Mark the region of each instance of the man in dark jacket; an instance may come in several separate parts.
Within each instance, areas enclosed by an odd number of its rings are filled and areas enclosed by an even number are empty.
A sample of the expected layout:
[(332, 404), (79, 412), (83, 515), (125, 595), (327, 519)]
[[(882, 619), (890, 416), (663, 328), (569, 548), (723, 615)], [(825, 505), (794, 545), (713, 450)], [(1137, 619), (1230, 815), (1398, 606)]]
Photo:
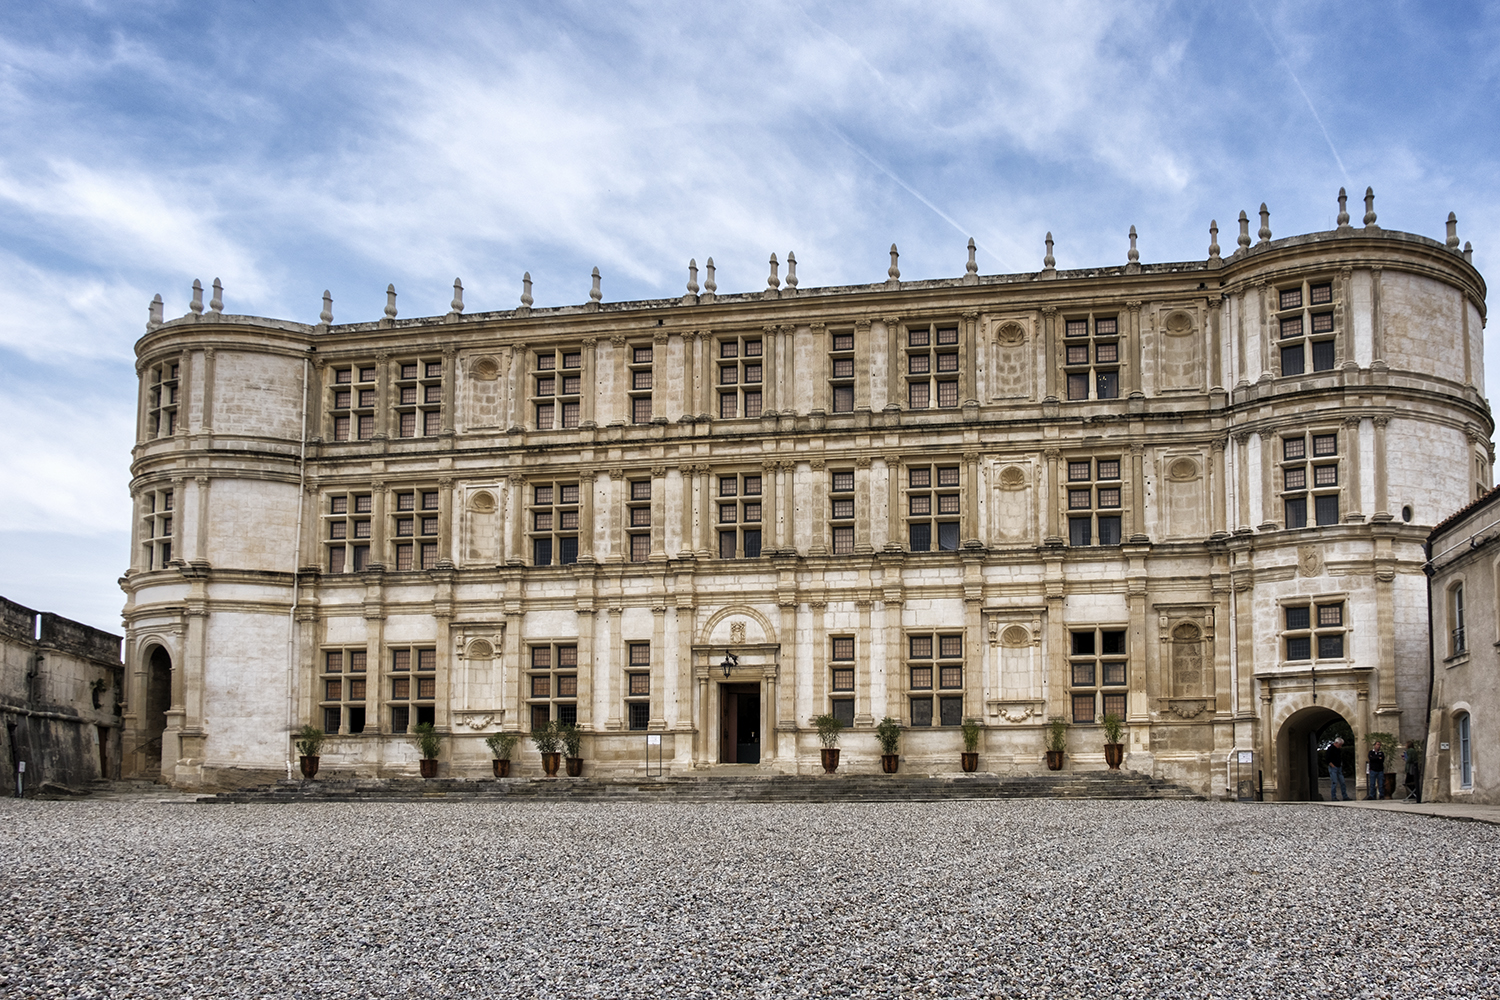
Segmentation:
[(1372, 743), (1367, 762), (1368, 777), (1367, 782), (1368, 789), (1367, 798), (1379, 800), (1382, 796), (1384, 779), (1385, 757), (1380, 742)]
[(1343, 739), (1339, 736), (1328, 747), (1326, 751), (1326, 759), (1330, 782), (1330, 797), (1332, 801), (1339, 801), (1341, 794), (1343, 799), (1347, 802), (1350, 798), (1347, 788), (1343, 771)]

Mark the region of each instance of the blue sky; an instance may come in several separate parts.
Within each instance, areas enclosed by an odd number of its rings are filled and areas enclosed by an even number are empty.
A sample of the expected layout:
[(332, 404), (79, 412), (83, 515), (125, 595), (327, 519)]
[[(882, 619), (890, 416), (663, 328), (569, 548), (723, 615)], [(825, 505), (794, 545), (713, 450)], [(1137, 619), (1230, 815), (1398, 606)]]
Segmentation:
[(1500, 234), (1499, 7), (1475, 3), (800, 3), (769, 0), (748, 4), (187, 3), (102, 1), (6, 4), (0, 8), (0, 492), (0, 595), (108, 628), (118, 628), (129, 535), (129, 455), (134, 429), (133, 347), (158, 291), (170, 317), (186, 311), (192, 279), (224, 280), (226, 310), (315, 322), (323, 288), (332, 289), (336, 321), (376, 320), (394, 282), (402, 316), (442, 313), (460, 276), (470, 311), (513, 307), (529, 270), (538, 306), (585, 302), (594, 265), (610, 300), (681, 294), (688, 258), (714, 257), (723, 292), (763, 288), (769, 255), (795, 251), (802, 286), (883, 280), (894, 241), (905, 279), (961, 275), (972, 235), (983, 273), (1038, 270), (1049, 229), (1060, 268), (1123, 263), (1134, 224), (1144, 261), (1204, 258), (1213, 217), (1229, 252), (1238, 213), (1268, 203), (1277, 236), (1333, 227), (1339, 186), (1357, 197), (1373, 185), (1380, 225), (1442, 238), (1449, 210), (1485, 272)]

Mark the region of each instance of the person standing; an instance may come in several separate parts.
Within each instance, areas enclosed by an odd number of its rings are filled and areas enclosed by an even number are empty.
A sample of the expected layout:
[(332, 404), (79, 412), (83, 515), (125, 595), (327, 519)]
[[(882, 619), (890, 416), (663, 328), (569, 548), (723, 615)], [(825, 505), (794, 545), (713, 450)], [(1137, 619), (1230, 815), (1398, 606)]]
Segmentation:
[(1384, 779), (1385, 759), (1381, 743), (1375, 742), (1372, 746), (1367, 759), (1367, 783), (1368, 789), (1367, 798), (1379, 800), (1382, 796)]
[(1328, 747), (1326, 751), (1326, 760), (1330, 783), (1330, 797), (1332, 801), (1339, 801), (1341, 793), (1344, 801), (1350, 800), (1343, 771), (1344, 754), (1342, 749), (1344, 741), (1341, 737), (1337, 737)]

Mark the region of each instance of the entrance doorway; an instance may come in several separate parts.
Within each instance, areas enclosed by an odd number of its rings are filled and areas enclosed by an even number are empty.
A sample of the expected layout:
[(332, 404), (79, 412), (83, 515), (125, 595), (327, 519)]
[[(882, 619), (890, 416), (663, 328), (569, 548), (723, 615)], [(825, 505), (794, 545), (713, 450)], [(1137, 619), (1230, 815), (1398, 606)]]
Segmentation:
[(760, 686), (756, 684), (720, 684), (721, 734), (721, 763), (755, 764), (760, 762), (761, 701)]
[(1356, 782), (1353, 768), (1355, 741), (1350, 724), (1338, 713), (1321, 705), (1303, 709), (1293, 714), (1283, 725), (1277, 739), (1278, 773), (1278, 799), (1285, 801), (1321, 801), (1327, 799), (1328, 777), (1322, 758), (1324, 748), (1338, 736), (1344, 737), (1345, 774), (1348, 788), (1352, 791)]
[(142, 774), (154, 780), (158, 779), (162, 769), (163, 737), (166, 727), (166, 717), (171, 705), (171, 657), (164, 648), (158, 646), (153, 648), (149, 661), (145, 707), (142, 720), (143, 730), (138, 748), (142, 756)]

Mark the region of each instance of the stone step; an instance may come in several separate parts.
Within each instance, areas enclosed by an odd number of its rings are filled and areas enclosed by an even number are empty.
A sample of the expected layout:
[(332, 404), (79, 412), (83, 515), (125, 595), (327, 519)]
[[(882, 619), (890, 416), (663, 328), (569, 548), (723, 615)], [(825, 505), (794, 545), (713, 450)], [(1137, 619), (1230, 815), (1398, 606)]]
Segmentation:
[(1085, 771), (1060, 773), (1007, 775), (981, 774), (948, 777), (867, 774), (835, 775), (676, 776), (658, 779), (578, 778), (455, 779), (363, 779), (281, 780), (274, 785), (226, 792), (200, 799), (204, 802), (422, 801), (510, 799), (517, 800), (733, 802), (931, 801), (1006, 798), (1118, 799), (1203, 799), (1199, 794), (1166, 781), (1133, 772)]

